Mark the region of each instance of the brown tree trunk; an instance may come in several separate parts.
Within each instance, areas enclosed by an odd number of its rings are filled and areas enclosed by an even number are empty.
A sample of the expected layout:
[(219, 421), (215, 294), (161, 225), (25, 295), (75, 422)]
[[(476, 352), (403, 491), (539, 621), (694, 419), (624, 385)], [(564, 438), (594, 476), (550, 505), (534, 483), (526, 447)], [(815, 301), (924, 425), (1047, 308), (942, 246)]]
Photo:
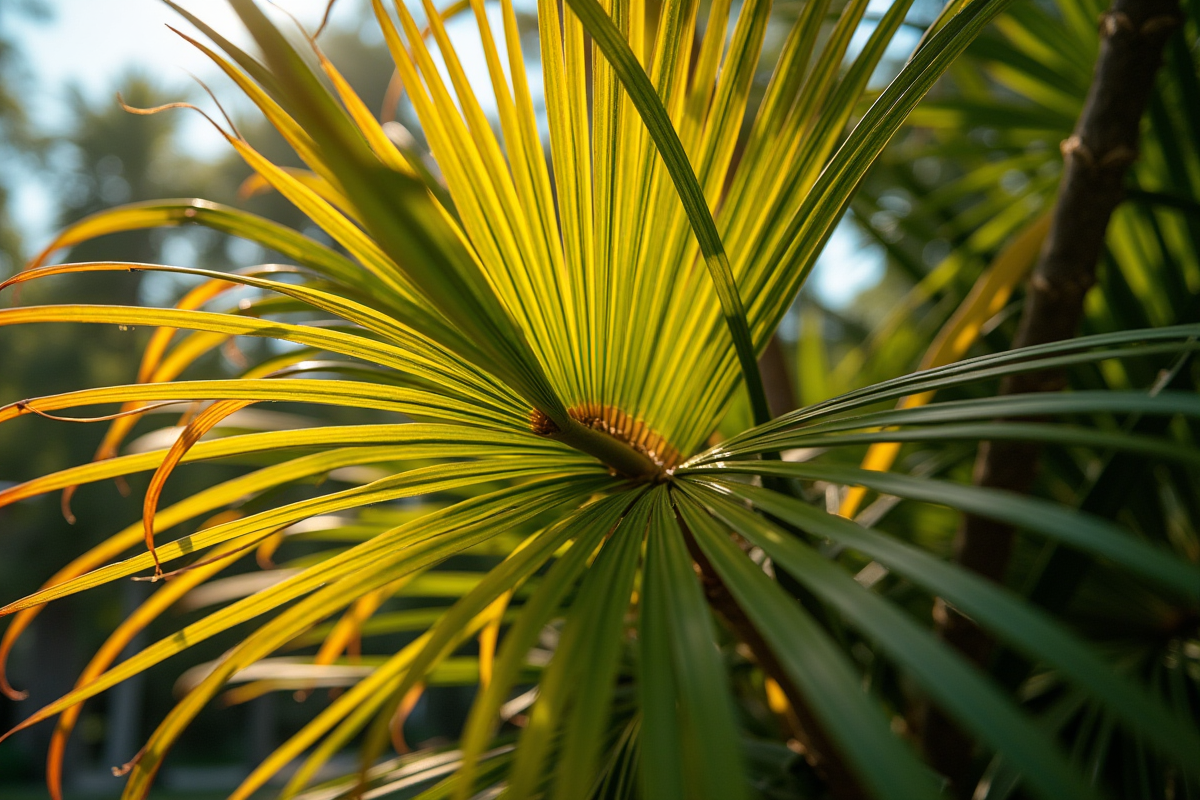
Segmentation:
[(785, 351), (777, 333), (771, 338), (759, 361), (759, 365), (770, 412), (774, 418), (794, 410), (798, 407), (790, 371), (788, 367)]
[[(1084, 297), (1095, 281), (1095, 272), (1112, 212), (1122, 200), (1125, 174), (1137, 155), (1140, 121), (1151, 94), (1167, 38), (1181, 22), (1178, 0), (1115, 0), (1099, 22), (1100, 47), (1090, 90), (1073, 135), (1062, 143), (1064, 170), (1050, 232), (1026, 289), (1026, 300), (1013, 348), (1069, 339), (1076, 334), (1082, 314)], [(955, 559), (962, 565), (999, 583), (1005, 576), (1013, 544), (1014, 528), (988, 519), (966, 515), (955, 539)], [(981, 445), (975, 467), (975, 484), (1025, 493), (1031, 490), (1041, 450), (1036, 443), (986, 442)], [(972, 741), (935, 709), (928, 709), (922, 727), (923, 744), (934, 766), (950, 778), (960, 796), (969, 796), (973, 784)], [(971, 621), (939, 601), (935, 612), (941, 636), (980, 665), (986, 662), (992, 649), (992, 640)], [(1066, 375), (1058, 370), (1012, 376), (1000, 388), (1002, 394), (1054, 391), (1064, 387)]]

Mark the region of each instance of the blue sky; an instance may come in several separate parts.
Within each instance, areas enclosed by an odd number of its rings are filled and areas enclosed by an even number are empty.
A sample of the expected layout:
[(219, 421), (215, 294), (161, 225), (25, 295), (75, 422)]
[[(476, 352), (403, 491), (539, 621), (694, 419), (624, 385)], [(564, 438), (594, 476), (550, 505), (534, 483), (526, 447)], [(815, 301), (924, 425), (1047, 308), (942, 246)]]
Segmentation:
[[(35, 86), (28, 103), (34, 118), (45, 131), (66, 130), (71, 126), (65, 102), (68, 87), (77, 87), (89, 98), (100, 101), (112, 96), (120, 76), (132, 68), (150, 73), (166, 88), (191, 84), (193, 74), (211, 84), (227, 108), (239, 108), (240, 93), (202, 55), (167, 28), (168, 24), (193, 34), (187, 22), (160, 0), (43, 0), (52, 13), (48, 20), (16, 19), (14, 28)], [(26, 180), (16, 186), (16, 216), (35, 239), (44, 237), (53, 212), (52, 199), (35, 182)], [(240, 45), (248, 45), (248, 36), (225, 0), (178, 0), (180, 4)], [(201, 158), (224, 151), (228, 144), (196, 115), (186, 115), (182, 121), (188, 151)], [(326, 0), (276, 0), (279, 4), (311, 30), (318, 24), (326, 6)], [(357, 19), (363, 5), (362, 0), (338, 0), (332, 18), (332, 25), (345, 24)], [(479, 72), (482, 99), (490, 90), (482, 57), (473, 58), (469, 46), (460, 54), (469, 73)], [(465, 14), (447, 26), (456, 44), (471, 23)]]
[[(53, 13), (49, 23), (21, 23), (20, 39), (30, 64), (41, 81), (50, 88), (70, 82), (79, 85), (90, 93), (108, 91), (117, 75), (132, 64), (151, 68), (167, 81), (185, 82), (187, 69), (203, 74), (210, 72), (205, 59), (168, 30), (167, 23), (188, 30), (186, 23), (161, 0), (45, 0)], [(235, 14), (223, 0), (179, 0), (179, 4), (188, 9), (236, 41), (245, 42)], [(282, 0), (279, 4), (309, 26), (315, 25), (324, 9), (326, 0)], [(354, 0), (341, 0), (335, 7), (335, 18), (345, 18), (359, 4)]]
[[(45, 20), (17, 19), (12, 23), (34, 86), (29, 105), (35, 121), (45, 130), (63, 130), (70, 126), (65, 101), (68, 86), (77, 87), (91, 99), (113, 96), (119, 75), (134, 68), (148, 72), (166, 86), (182, 86), (192, 81), (189, 73), (212, 80), (214, 71), (211, 62), (167, 28), (168, 23), (190, 33), (189, 26), (161, 0), (43, 0), (52, 14)], [(16, 186), (14, 212), (32, 240), (45, 239), (53, 212), (52, 198), (35, 182), (26, 180)], [(184, 6), (235, 41), (244, 44), (246, 38), (235, 14), (223, 0), (178, 0)], [(216, 133), (199, 120), (188, 117), (184, 124), (190, 150), (202, 157), (228, 146)], [(326, 0), (283, 0), (282, 5), (307, 25), (315, 26), (324, 10)], [(347, 17), (356, 4), (355, 0), (341, 0), (335, 8), (335, 19)], [(223, 97), (235, 97), (234, 92), (222, 92)]]

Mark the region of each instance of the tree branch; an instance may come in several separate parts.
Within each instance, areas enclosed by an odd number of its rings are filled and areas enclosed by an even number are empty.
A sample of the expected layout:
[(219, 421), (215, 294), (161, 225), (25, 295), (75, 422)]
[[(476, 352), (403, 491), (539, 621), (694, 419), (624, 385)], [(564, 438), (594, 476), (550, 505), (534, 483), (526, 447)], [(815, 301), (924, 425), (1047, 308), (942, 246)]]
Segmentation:
[[(1182, 20), (1177, 0), (1115, 0), (1100, 20), (1100, 47), (1090, 90), (1073, 135), (1063, 142), (1064, 171), (1049, 235), (1027, 286), (1025, 304), (1013, 348), (1067, 339), (1075, 336), (1082, 314), (1084, 297), (1093, 284), (1111, 213), (1122, 200), (1125, 174), (1137, 155), (1140, 121), (1152, 93), (1165, 42)], [(1010, 561), (1014, 532), (1012, 527), (967, 514), (956, 536), (955, 559), (962, 565), (996, 581), (1002, 581)], [(975, 484), (1027, 493), (1032, 485), (1041, 450), (1036, 443), (983, 442), (977, 455)], [(949, 777), (960, 795), (969, 794), (972, 783), (971, 740), (934, 709), (927, 709), (922, 731), (924, 747), (934, 765)], [(940, 602), (936, 613), (941, 636), (981, 665), (991, 654), (992, 642), (975, 624)], [(1011, 376), (1001, 386), (1001, 394), (1060, 390), (1067, 380), (1064, 371), (1049, 371)]]

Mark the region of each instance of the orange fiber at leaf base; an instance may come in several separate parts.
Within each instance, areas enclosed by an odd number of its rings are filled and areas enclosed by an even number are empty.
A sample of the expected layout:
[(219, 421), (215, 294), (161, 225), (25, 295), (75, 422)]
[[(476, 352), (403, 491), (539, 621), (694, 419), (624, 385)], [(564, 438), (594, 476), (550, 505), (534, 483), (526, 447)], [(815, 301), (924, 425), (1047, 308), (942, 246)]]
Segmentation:
[[(672, 470), (682, 462), (682, 456), (674, 446), (642, 420), (632, 418), (622, 410), (613, 406), (596, 403), (585, 403), (568, 409), (568, 415), (584, 426), (607, 434), (645, 456), (664, 470)], [(542, 412), (535, 410), (530, 415), (530, 426), (533, 433), (545, 436), (552, 436), (559, 432), (557, 425)]]

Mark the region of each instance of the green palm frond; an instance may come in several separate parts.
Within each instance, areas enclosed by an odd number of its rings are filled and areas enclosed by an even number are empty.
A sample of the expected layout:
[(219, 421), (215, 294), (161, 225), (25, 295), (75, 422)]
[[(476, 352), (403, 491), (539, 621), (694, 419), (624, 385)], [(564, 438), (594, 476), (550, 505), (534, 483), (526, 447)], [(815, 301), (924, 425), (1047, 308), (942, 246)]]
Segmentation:
[[(872, 384), (770, 420), (757, 363), (866, 175), (928, 91), (1007, 5), (1006, 0), (952, 2), (893, 80), (877, 94), (867, 86), (908, 13), (908, 2), (893, 2), (852, 55), (869, 4), (808, 1), (790, 27), (761, 100), (753, 97), (756, 72), (775, 19), (768, 2), (712, 2), (703, 21), (693, 0), (538, 3), (548, 141), (547, 159), (512, 2), (500, 0), (503, 31), (493, 31), (483, 0), (471, 0), (499, 117), (488, 119), (432, 3), (422, 3), (429, 38), (406, 5), (371, 4), (438, 171), (393, 141), (312, 39), (297, 45), (251, 0), (229, 0), (258, 47), (253, 56), (179, 9), (215, 46), (189, 39), (248, 95), (306, 168), (277, 166), (236, 131), (222, 131), (253, 172), (325, 233), (333, 245), (241, 210), (193, 199), (143, 203), (100, 212), (71, 226), (2, 288), (55, 275), (146, 271), (201, 280), (174, 309), (75, 304), (0, 309), (0, 326), (67, 322), (154, 328), (136, 382), (23, 400), (0, 408), (0, 424), (35, 415), (58, 420), (89, 406), (118, 406), (98, 460), (0, 490), (0, 505), (93, 482), (153, 473), (144, 519), (110, 536), (26, 597), (9, 601), (1, 660), (46, 603), (154, 569), (168, 578), (96, 656), (74, 690), (30, 716), (18, 729), (61, 714), (50, 761), (50, 789), (60, 795), (62, 750), (85, 700), (212, 637), (253, 622), (231, 650), (180, 682), (186, 691), (131, 764), (124, 797), (143, 798), (180, 734), (212, 700), (337, 685), (346, 690), (254, 770), (232, 797), (246, 799), (293, 765), (282, 797), (407, 796), (465, 798), (503, 789), (511, 797), (751, 798), (761, 768), (753, 753), (796, 737), (813, 775), (838, 790), (885, 798), (938, 797), (942, 781), (897, 730), (897, 699), (865, 691), (853, 645), (858, 637), (998, 756), (1009, 778), (1040, 798), (1097, 797), (1104, 793), (1010, 690), (935, 637), (907, 608), (852, 575), (867, 559), (924, 594), (953, 604), (1109, 714), (1190, 787), (1200, 732), (1064, 621), (914, 544), (814, 506), (815, 485), (858, 487), (919, 507), (939, 506), (997, 518), (1104, 562), (1185, 615), (1200, 609), (1197, 560), (1116, 523), (1045, 499), (1016, 497), (922, 474), (885, 474), (846, 466), (843, 453), (866, 444), (1014, 438), (1135, 454), (1194, 472), (1200, 461), (1186, 436), (1094, 424), (1135, 414), (1195, 425), (1200, 409), (1195, 393), (1132, 382), (1117, 389), (998, 399), (957, 395), (1018, 371), (1188, 358), (1198, 347), (1196, 324), (1117, 332), (949, 364)], [(224, 272), (144, 263), (46, 264), (54, 252), (111, 232), (194, 224), (253, 241), (295, 263)], [(422, 687), (446, 682), (479, 687), (456, 749), (386, 760)], [(203, 355), (240, 337), (289, 343), (230, 379), (192, 379), (189, 371)], [(158, 492), (176, 467), (209, 460), (252, 468), (159, 509)], [(318, 424), (276, 432), (238, 428), (245, 406), (298, 403)], [(168, 608), (182, 601), (205, 613), (114, 666), (121, 649)], [(141, 418), (170, 407), (188, 412), (150, 448), (119, 453)], [(331, 758), (355, 742), (362, 748), (360, 773), (309, 789)], [(757, 424), (721, 442), (713, 434), (743, 391)], [(777, 744), (749, 732), (749, 695), (778, 712)], [(885, 402), (934, 390), (951, 395), (924, 406), (881, 411)], [(388, 603), (424, 591), (452, 603), (417, 610)], [(729, 679), (733, 658), (753, 661), (753, 690)], [(255, 555), (263, 583), (221, 583), (251, 569)], [(798, 447), (829, 451), (817, 460), (796, 460)], [(1046, 104), (1071, 87), (1049, 85)]]

